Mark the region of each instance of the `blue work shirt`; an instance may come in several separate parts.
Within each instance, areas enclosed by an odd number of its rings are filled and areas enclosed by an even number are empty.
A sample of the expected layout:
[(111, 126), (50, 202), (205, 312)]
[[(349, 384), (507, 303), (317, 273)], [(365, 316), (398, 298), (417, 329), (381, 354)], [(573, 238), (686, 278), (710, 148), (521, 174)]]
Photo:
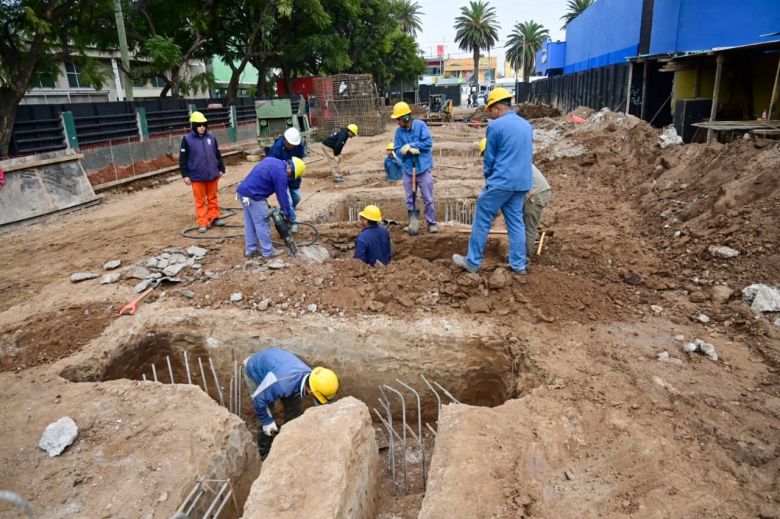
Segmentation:
[(403, 165), (401, 161), (394, 155), (385, 158), (384, 163), (384, 167), (388, 180), (401, 180), (403, 176)]
[(533, 155), (532, 140), (532, 127), (526, 120), (520, 117), (513, 111), (509, 111), (489, 124), (486, 131), (487, 141), (483, 164), (483, 171), (486, 178), (486, 185), (496, 188), (514, 191), (527, 191), (532, 189), (532, 159)]
[[(434, 165), (432, 155), (432, 139), (431, 134), (427, 126), (424, 122), (414, 119), (411, 128), (407, 130), (405, 127), (397, 127), (394, 142), (394, 150), (397, 156), (401, 159), (405, 173), (411, 176), (413, 167), (417, 167), (417, 175), (432, 169)], [(402, 155), (400, 150), (406, 143), (412, 147), (420, 150), (420, 155), (415, 155), (409, 153)]]
[(389, 233), (386, 228), (375, 225), (370, 225), (361, 231), (356, 240), (355, 252), (354, 257), (372, 266), (372, 268), (378, 260), (386, 266), (390, 262), (392, 253)]
[(262, 425), (269, 425), (274, 422), (270, 409), (275, 400), (297, 396), (303, 398), (306, 393), (304, 384), (312, 369), (294, 355), (286, 351), (275, 348), (270, 348), (253, 354), (248, 360), (245, 367), (247, 376), (258, 386), (254, 395), (250, 395), (255, 413)]
[(256, 164), (235, 190), (239, 195), (256, 201), (268, 197), (274, 193), (285, 216), (289, 218), (292, 210), (287, 193), (289, 177), (287, 173), (287, 162), (269, 156)]
[[(266, 157), (271, 157), (286, 161), (290, 161), (294, 156), (303, 159), (305, 156), (305, 147), (301, 144), (295, 146), (292, 150), (288, 150), (284, 143), (285, 141), (284, 136), (277, 138), (267, 152)], [(299, 189), (302, 181), (302, 177), (288, 179), (288, 185), (290, 189)]]

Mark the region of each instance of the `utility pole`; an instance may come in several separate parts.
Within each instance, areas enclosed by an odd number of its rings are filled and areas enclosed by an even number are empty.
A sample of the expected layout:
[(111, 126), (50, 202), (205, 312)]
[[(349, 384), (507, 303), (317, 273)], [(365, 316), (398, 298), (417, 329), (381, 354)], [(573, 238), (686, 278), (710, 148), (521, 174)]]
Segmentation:
[[(114, 0), (115, 12), (122, 63), (125, 71), (129, 71), (130, 69), (128, 49), (126, 34), (123, 17), (121, 0)], [(125, 101), (133, 101), (133, 83), (129, 76), (128, 72), (124, 72), (123, 74), (125, 97)]]

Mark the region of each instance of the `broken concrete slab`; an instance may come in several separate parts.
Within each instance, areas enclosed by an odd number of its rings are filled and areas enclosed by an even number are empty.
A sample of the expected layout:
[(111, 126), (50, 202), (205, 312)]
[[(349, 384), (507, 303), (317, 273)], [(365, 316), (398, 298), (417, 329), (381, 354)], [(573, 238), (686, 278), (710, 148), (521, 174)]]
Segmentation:
[(180, 263), (172, 264), (168, 266), (163, 269), (163, 274), (169, 277), (173, 277), (177, 275), (185, 268), (186, 268), (186, 264)]
[(148, 278), (152, 273), (146, 268), (141, 266), (135, 265), (131, 269), (127, 271), (126, 276), (128, 278), (132, 278), (144, 280)]
[(103, 265), (103, 269), (106, 270), (113, 270), (121, 266), (122, 262), (123, 261), (116, 259), (118, 260), (112, 260), (108, 261)]
[(730, 259), (736, 257), (740, 255), (739, 251), (729, 247), (725, 246), (710, 246), (708, 250), (713, 257), (724, 259)]
[(756, 292), (751, 305), (751, 310), (756, 313), (775, 312), (780, 312), (780, 290), (763, 284)]
[(319, 519), (358, 519), (374, 517), (378, 498), (380, 470), (378, 449), (368, 407), (355, 398), (347, 397), (337, 401), (332, 405), (310, 408), (300, 417), (284, 425), (262, 467), (260, 476), (253, 484), (244, 509), (243, 519), (290, 518), (315, 517)]
[(38, 444), (39, 448), (45, 450), (49, 455), (49, 457), (54, 457), (60, 455), (76, 438), (78, 434), (78, 427), (76, 423), (72, 418), (65, 416), (47, 426)]
[(201, 258), (207, 256), (208, 250), (204, 248), (192, 245), (186, 249), (186, 253), (197, 258)]
[(110, 273), (105, 275), (101, 277), (100, 282), (100, 284), (111, 284), (115, 283), (120, 279), (121, 275), (119, 272), (113, 272), (115, 273)]
[(70, 280), (72, 283), (76, 283), (96, 278), (99, 276), (95, 273), (85, 272), (77, 272), (79, 273), (74, 273), (70, 275)]

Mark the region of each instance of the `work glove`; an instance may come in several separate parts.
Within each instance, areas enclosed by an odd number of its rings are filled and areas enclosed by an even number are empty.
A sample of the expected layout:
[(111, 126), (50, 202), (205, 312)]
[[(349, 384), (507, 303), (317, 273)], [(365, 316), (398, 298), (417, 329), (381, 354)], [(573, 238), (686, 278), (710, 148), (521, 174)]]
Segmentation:
[(249, 207), (251, 202), (249, 197), (241, 197), (241, 202), (245, 207)]
[(410, 147), (408, 151), (410, 153), (414, 155), (418, 155), (420, 154), (420, 150), (416, 148), (412, 147)]
[(407, 143), (408, 144), (404, 144), (400, 149), (401, 154), (408, 154), (411, 148), (411, 146)]
[(263, 425), (262, 428), (263, 433), (267, 436), (272, 436), (279, 432), (279, 428), (275, 422), (270, 423), (272, 424), (267, 425)]

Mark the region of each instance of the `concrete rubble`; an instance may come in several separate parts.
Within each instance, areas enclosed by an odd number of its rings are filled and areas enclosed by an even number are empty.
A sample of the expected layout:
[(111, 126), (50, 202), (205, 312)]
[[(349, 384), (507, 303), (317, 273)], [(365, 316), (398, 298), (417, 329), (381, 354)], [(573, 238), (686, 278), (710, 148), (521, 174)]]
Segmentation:
[(243, 519), (296, 519), (308, 517), (322, 519), (357, 519), (374, 517), (377, 504), (380, 474), (378, 449), (369, 411), (365, 404), (351, 397), (345, 397), (330, 405), (307, 409), (302, 416), (282, 426), (268, 457), (263, 463), (260, 476), (253, 484), (244, 508)]
[(108, 261), (103, 265), (103, 269), (106, 270), (113, 270), (121, 266), (122, 262), (123, 261), (116, 259), (118, 260), (112, 260)]
[(95, 273), (85, 272), (77, 272), (79, 273), (74, 273), (70, 275), (70, 280), (72, 283), (76, 283), (96, 278), (99, 276)]
[(725, 246), (710, 246), (708, 250), (710, 254), (714, 257), (724, 259), (728, 259), (736, 257), (740, 255), (739, 251), (729, 247)]
[(700, 339), (695, 339), (693, 342), (685, 344), (682, 348), (684, 352), (689, 353), (699, 352), (706, 356), (713, 361), (717, 361), (719, 357), (718, 356), (716, 349), (713, 345), (704, 341)]
[(754, 284), (747, 287), (742, 290), (743, 298), (745, 302), (751, 303), (751, 310), (757, 313), (780, 312), (780, 290), (771, 286), (763, 284)]
[(78, 427), (76, 423), (72, 418), (65, 416), (47, 426), (38, 444), (39, 448), (45, 450), (49, 455), (49, 457), (54, 457), (60, 455), (76, 438), (78, 434)]

